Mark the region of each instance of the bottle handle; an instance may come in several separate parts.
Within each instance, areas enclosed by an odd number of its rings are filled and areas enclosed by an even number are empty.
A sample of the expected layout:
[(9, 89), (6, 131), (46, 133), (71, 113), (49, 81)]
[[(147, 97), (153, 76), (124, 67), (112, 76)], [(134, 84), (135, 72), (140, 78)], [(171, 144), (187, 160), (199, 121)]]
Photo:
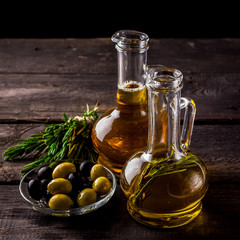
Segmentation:
[(185, 110), (183, 122), (181, 137), (182, 146), (185, 151), (189, 150), (190, 142), (191, 144), (191, 139), (193, 128), (196, 112), (196, 106), (194, 101), (190, 98), (181, 97), (180, 104), (180, 108)]

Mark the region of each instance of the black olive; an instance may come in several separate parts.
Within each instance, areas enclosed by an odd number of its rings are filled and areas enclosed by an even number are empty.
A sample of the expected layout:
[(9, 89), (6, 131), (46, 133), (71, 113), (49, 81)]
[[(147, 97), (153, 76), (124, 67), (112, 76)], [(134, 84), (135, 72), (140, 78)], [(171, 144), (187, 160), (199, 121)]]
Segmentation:
[(51, 197), (52, 197), (52, 193), (51, 195), (50, 192), (47, 190), (43, 192), (45, 193), (43, 194), (45, 198), (47, 203), (48, 203)]
[(90, 161), (86, 161), (88, 160), (84, 161), (80, 164), (80, 171), (82, 175), (82, 176), (87, 177), (91, 176), (90, 175), (91, 168), (92, 168), (94, 164), (95, 166), (95, 163)]
[(32, 198), (36, 200), (40, 200), (42, 197), (42, 189), (41, 185), (39, 181), (35, 179), (31, 179), (28, 184), (28, 188), (29, 194)]
[(47, 188), (48, 183), (52, 180), (49, 179), (42, 179), (41, 181), (41, 185), (43, 190), (46, 190)]
[(69, 194), (67, 195), (73, 200), (74, 204), (74, 207), (78, 207), (77, 201), (77, 197), (79, 193), (82, 189), (78, 190), (74, 190)]
[(84, 190), (86, 188), (92, 188), (93, 181), (92, 180), (88, 180), (90, 181), (84, 183), (83, 186)]
[(75, 162), (74, 164), (76, 168), (76, 172), (80, 173), (80, 163), (79, 162)]
[(45, 166), (41, 168), (40, 168), (38, 172), (38, 179), (52, 179), (52, 172), (53, 172), (52, 168), (48, 167), (49, 166)]
[(71, 173), (69, 174), (67, 179), (71, 182), (73, 189), (80, 189), (82, 187), (83, 183), (82, 177), (77, 173), (75, 172), (76, 173)]

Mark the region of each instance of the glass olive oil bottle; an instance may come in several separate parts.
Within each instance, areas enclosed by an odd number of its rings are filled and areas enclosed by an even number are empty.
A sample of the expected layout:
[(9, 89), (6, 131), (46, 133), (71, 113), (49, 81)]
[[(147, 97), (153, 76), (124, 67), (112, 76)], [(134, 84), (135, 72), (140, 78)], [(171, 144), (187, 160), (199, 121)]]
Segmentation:
[[(148, 73), (148, 77), (146, 85), (148, 90), (149, 119), (148, 145), (146, 151), (140, 151), (133, 155), (125, 164), (122, 171), (120, 181), (121, 187), (128, 199), (127, 206), (129, 213), (138, 221), (147, 225), (163, 228), (169, 228), (181, 226), (193, 220), (200, 212), (202, 207), (201, 200), (204, 196), (208, 188), (207, 170), (203, 162), (194, 154), (189, 149), (196, 108), (193, 100), (186, 98), (181, 98), (182, 78), (182, 73), (178, 70), (161, 66), (149, 67)], [(182, 128), (182, 132), (180, 135), (180, 109), (185, 108), (185, 115)]]
[(145, 34), (140, 32), (128, 30), (116, 32), (112, 37), (112, 41), (116, 43), (117, 54), (118, 58), (118, 80), (116, 102), (116, 106), (110, 109), (102, 115), (93, 128), (92, 135), (92, 141), (99, 154), (98, 162), (104, 165), (113, 171), (114, 174), (119, 177), (122, 168), (127, 159), (134, 153), (147, 145), (148, 118), (147, 109), (147, 96), (145, 84), (145, 72), (149, 37)]

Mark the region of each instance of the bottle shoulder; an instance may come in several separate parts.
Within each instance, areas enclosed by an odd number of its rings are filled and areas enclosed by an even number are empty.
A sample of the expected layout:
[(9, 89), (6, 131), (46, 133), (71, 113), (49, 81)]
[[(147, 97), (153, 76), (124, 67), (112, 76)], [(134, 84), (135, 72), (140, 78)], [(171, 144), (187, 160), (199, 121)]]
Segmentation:
[(207, 169), (205, 165), (198, 156), (190, 152), (188, 152), (184, 158), (180, 160), (175, 161), (172, 159), (152, 159), (152, 155), (144, 151), (140, 151), (133, 155), (126, 163), (122, 171), (121, 176), (121, 186), (124, 191), (126, 196), (129, 197), (129, 195), (135, 188), (137, 183), (139, 183), (139, 179), (159, 179), (163, 184), (167, 182), (171, 178), (171, 185), (175, 181), (183, 187), (188, 184), (196, 185), (194, 189), (197, 190), (203, 186), (206, 186), (208, 183), (208, 178)]
[(142, 128), (144, 130), (145, 134), (147, 134), (148, 124), (148, 117), (147, 112), (143, 111), (137, 111), (139, 112), (133, 111), (123, 111), (123, 110), (116, 107), (115, 107), (106, 111), (97, 121), (94, 126), (93, 131), (99, 132), (105, 131), (103, 132), (107, 133), (114, 130), (116, 132), (127, 132), (131, 133), (133, 130), (135, 135), (136, 134), (135, 130), (138, 128)]
[(101, 116), (95, 124), (92, 131), (92, 137), (93, 141), (101, 153), (106, 150), (105, 149), (117, 155), (121, 154), (126, 155), (128, 159), (133, 153), (137, 151), (141, 148), (147, 146), (148, 126), (148, 116), (146, 115), (134, 116), (136, 115), (127, 115), (123, 113), (117, 108), (114, 108), (109, 110)]

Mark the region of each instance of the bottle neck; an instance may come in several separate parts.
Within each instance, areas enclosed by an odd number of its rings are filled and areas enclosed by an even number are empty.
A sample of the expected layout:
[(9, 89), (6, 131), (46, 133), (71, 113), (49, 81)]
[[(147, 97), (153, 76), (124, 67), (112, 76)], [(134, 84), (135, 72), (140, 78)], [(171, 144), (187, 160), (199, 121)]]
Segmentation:
[(169, 79), (165, 78), (164, 80), (160, 79), (157, 82), (151, 81), (147, 83), (148, 89), (148, 107), (149, 115), (148, 148), (147, 152), (152, 155), (152, 159), (159, 158), (163, 158), (170, 157), (176, 160), (180, 159), (186, 154), (182, 149), (181, 143), (180, 122), (180, 110), (181, 88), (181, 81), (179, 81), (180, 85), (175, 88), (170, 88), (173, 82), (172, 79), (168, 82)]
[(118, 58), (118, 84), (117, 103), (121, 105), (136, 105), (147, 104), (147, 100), (145, 84), (146, 69), (147, 59), (148, 41), (149, 39), (147, 35), (141, 32), (134, 31), (130, 30), (123, 30), (115, 33), (112, 38), (112, 41), (116, 43), (117, 54)]
[(147, 94), (145, 84), (145, 72), (147, 56), (147, 51), (143, 52), (134, 51), (130, 50), (126, 51), (122, 51), (118, 50), (118, 86), (117, 99), (117, 103), (121, 105), (147, 105)]
[(124, 50), (116, 46), (117, 50), (118, 62), (118, 86), (122, 86), (124, 83), (128, 83), (136, 84), (145, 85), (145, 75), (147, 60), (147, 50), (143, 51), (141, 51), (141, 49), (128, 50)]

